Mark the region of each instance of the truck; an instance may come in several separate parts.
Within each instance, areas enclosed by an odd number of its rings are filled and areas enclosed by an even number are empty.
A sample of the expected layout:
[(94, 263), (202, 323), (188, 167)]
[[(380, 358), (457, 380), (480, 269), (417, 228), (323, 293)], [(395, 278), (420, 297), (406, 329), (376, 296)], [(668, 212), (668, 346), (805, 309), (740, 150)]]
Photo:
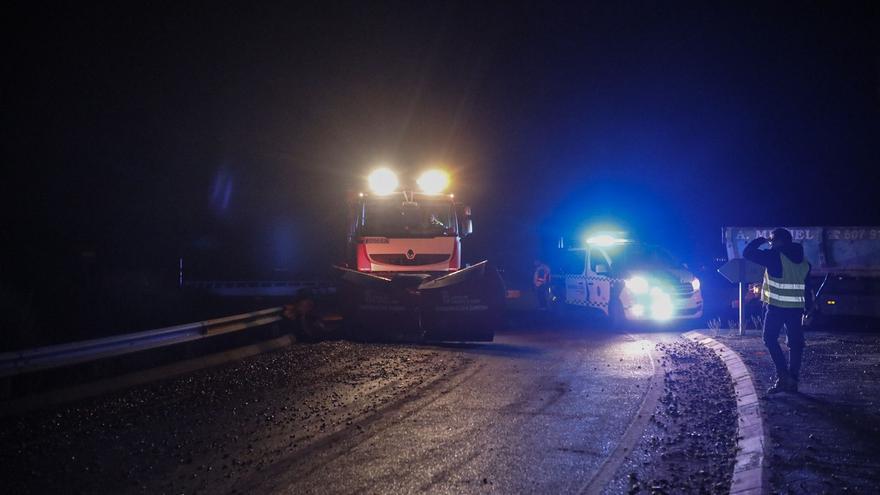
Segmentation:
[(446, 192), (450, 178), (444, 171), (432, 169), (425, 172), (414, 182), (401, 187), (397, 174), (387, 168), (380, 168), (368, 176), (370, 190), (353, 195), (348, 202), (347, 218), (346, 261), (335, 268), (339, 277), (338, 289), (345, 331), (349, 338), (371, 340), (437, 341), (493, 341), (495, 330), (503, 320), (505, 289), (497, 270), (486, 260), (469, 266), (462, 263), (462, 240), (473, 233), (473, 221), (470, 207), (457, 201), (454, 195)]
[[(811, 264), (809, 286), (814, 292), (816, 302), (814, 318), (816, 325), (828, 324), (837, 319), (850, 317), (863, 318), (880, 318), (880, 227), (862, 226), (849, 227), (835, 226), (793, 226), (785, 228), (792, 233), (793, 240), (803, 245), (806, 260)], [(768, 238), (774, 227), (723, 227), (722, 232), (723, 240), (729, 259), (740, 258), (745, 247), (751, 240), (760, 237)], [(754, 311), (760, 307), (760, 282), (749, 286), (744, 309), (750, 308)]]
[(664, 322), (700, 319), (703, 314), (703, 303), (699, 279), (662, 247), (631, 240), (616, 234), (600, 234), (588, 237), (585, 247), (568, 248), (564, 256), (566, 260), (559, 266), (563, 274), (555, 276), (552, 288), (554, 300), (569, 307), (575, 306), (592, 309), (617, 325), (629, 322)]

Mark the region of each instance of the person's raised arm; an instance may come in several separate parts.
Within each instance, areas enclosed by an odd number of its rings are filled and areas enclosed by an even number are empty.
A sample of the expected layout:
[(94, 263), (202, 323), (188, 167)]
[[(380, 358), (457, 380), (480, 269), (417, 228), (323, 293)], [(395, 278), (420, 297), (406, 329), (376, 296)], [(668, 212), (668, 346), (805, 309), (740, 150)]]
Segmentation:
[(778, 256), (768, 250), (760, 250), (759, 247), (768, 241), (763, 237), (758, 237), (748, 243), (743, 252), (743, 258), (756, 263), (765, 267), (769, 267)]

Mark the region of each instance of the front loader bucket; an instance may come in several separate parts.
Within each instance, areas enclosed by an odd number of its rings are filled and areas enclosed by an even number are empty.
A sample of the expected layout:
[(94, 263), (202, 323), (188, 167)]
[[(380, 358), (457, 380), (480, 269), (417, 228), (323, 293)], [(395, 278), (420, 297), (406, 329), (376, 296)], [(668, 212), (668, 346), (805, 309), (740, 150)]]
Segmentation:
[(494, 333), (503, 320), (505, 293), (503, 283), (496, 269), (484, 261), (472, 266), (430, 281), (423, 282), (418, 288), (420, 297), (421, 323), (425, 341), (493, 341)]
[(418, 296), (414, 288), (425, 278), (419, 277), (392, 279), (364, 273), (340, 267), (335, 267), (341, 272), (340, 283), (338, 289), (347, 337), (357, 340), (421, 340), (422, 334), (419, 322)]

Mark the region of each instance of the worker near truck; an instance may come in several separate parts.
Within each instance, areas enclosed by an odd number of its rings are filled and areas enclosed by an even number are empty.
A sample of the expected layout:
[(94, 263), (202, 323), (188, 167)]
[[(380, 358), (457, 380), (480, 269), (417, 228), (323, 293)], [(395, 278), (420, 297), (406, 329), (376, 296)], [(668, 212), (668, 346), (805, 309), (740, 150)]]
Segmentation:
[[(759, 236), (750, 242), (743, 251), (743, 257), (765, 267), (761, 296), (764, 307), (763, 338), (777, 371), (777, 379), (767, 393), (788, 392), (797, 392), (805, 342), (802, 325), (802, 318), (812, 306), (812, 292), (806, 287), (811, 267), (804, 257), (803, 245), (793, 242), (791, 233), (782, 227), (771, 231), (769, 240)], [(777, 340), (784, 324), (786, 328), (788, 345), (790, 349), (790, 361), (786, 364), (786, 358)], [(769, 241), (770, 249), (763, 250), (758, 248)]]
[(547, 298), (549, 290), (551, 277), (551, 272), (549, 266), (540, 260), (536, 259), (534, 262), (535, 269), (533, 277), (533, 284), (539, 308), (542, 309), (547, 309)]

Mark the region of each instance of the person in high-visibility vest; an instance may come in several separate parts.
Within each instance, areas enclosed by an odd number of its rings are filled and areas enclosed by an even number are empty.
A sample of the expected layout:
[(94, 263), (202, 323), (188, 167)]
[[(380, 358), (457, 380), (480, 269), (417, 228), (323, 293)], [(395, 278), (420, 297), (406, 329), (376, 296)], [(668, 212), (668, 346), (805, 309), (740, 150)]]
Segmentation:
[[(761, 298), (765, 309), (763, 329), (763, 338), (777, 371), (777, 381), (769, 388), (768, 393), (786, 392), (797, 392), (805, 342), (802, 325), (802, 318), (813, 305), (812, 291), (807, 287), (811, 265), (804, 259), (803, 245), (793, 242), (791, 233), (787, 229), (779, 228), (771, 232), (769, 240), (759, 237), (750, 242), (743, 251), (743, 257), (765, 267), (764, 277), (761, 292)], [(784, 324), (786, 328), (787, 342), (790, 352), (790, 362), (786, 363), (786, 358), (777, 340)], [(758, 248), (768, 241), (771, 248), (765, 251)]]

